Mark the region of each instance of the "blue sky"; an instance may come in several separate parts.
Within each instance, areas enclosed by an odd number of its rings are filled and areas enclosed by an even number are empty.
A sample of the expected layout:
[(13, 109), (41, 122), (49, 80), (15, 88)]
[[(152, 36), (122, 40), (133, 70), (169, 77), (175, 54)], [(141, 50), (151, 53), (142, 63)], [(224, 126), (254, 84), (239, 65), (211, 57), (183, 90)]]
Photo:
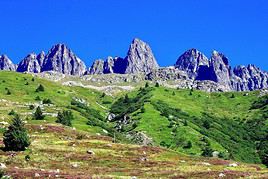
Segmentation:
[(125, 56), (129, 45), (133, 38), (137, 37), (149, 43), (158, 61), (161, 66), (166, 66), (174, 64), (179, 55), (189, 48), (197, 48), (209, 57), (213, 49), (223, 52), (231, 61), (232, 65), (253, 63), (268, 71), (268, 61), (266, 53), (268, 49), (268, 0), (213, 0), (109, 0), (1, 0), (0, 3), (1, 10), (0, 17), (1, 26), (0, 31), (0, 54), (5, 53), (16, 63), (26, 56), (29, 52), (34, 52), (39, 53), (42, 49), (46, 52), (55, 44), (60, 42), (65, 43), (89, 66), (94, 59), (110, 56)]

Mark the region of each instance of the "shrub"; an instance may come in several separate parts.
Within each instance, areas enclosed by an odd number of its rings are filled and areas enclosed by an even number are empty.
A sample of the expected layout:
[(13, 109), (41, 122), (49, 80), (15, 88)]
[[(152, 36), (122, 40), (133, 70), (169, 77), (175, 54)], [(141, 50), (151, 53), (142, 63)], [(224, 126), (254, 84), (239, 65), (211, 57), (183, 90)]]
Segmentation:
[(25, 85), (29, 85), (28, 81), (27, 83), (26, 81)]
[(235, 95), (233, 93), (230, 98), (235, 98)]
[(24, 126), (24, 124), (18, 115), (15, 115), (10, 126), (9, 126), (7, 131), (4, 132), (3, 137), (4, 135), (4, 139), (3, 141), (5, 145), (5, 149), (9, 151), (11, 150), (14, 151), (24, 151), (30, 144), (30, 140), (26, 130)]
[(29, 108), (31, 110), (32, 110), (36, 107), (34, 105), (30, 105)]
[(205, 146), (202, 150), (202, 151), (201, 155), (207, 157), (212, 157), (213, 150), (209, 147), (211, 146)]
[(59, 123), (60, 123), (67, 126), (72, 126), (71, 122), (74, 118), (72, 112), (70, 111), (65, 111), (61, 112), (58, 112), (58, 114), (56, 122)]
[(206, 119), (203, 123), (203, 127), (205, 127), (207, 129), (211, 128), (210, 127), (210, 122), (207, 120)]
[(6, 91), (6, 95), (11, 95), (11, 92), (7, 87)]
[(2, 179), (5, 175), (5, 171), (2, 169), (0, 169), (0, 179)]
[(183, 147), (184, 149), (188, 149), (192, 148), (192, 145), (191, 141), (188, 141)]
[(101, 96), (101, 98), (103, 98), (107, 95), (103, 92)]
[(143, 105), (141, 108), (141, 113), (145, 113), (145, 107)]
[(37, 101), (41, 101), (41, 100), (40, 96), (36, 96), (35, 100)]
[(41, 84), (37, 87), (36, 92), (44, 92), (44, 90), (45, 90), (43, 85)]
[(145, 88), (148, 88), (149, 87), (149, 83), (147, 81), (145, 84)]
[(25, 158), (26, 161), (30, 161), (30, 156), (28, 155), (26, 155)]
[(43, 101), (43, 104), (53, 104), (51, 100), (48, 98), (44, 99), (43, 99), (42, 103)]
[(38, 106), (34, 114), (33, 113), (33, 118), (36, 120), (43, 120), (45, 116), (44, 116), (40, 107), (41, 106)]
[(33, 83), (35, 80), (35, 78), (32, 78)]
[(10, 115), (15, 115), (16, 113), (13, 109), (7, 114)]

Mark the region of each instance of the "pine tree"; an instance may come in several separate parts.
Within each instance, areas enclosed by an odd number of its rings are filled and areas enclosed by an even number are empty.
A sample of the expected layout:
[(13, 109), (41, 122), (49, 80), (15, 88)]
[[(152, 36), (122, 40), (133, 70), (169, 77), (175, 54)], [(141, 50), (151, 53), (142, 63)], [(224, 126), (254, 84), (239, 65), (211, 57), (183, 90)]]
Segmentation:
[(159, 87), (161, 85), (157, 82), (156, 81), (155, 87)]
[(43, 92), (44, 91), (44, 87), (41, 83), (36, 90), (36, 92)]
[(148, 88), (149, 87), (149, 83), (147, 81), (145, 84), (145, 88)]
[(33, 113), (33, 118), (36, 120), (43, 120), (45, 116), (44, 116), (40, 107), (41, 106), (38, 106), (34, 114)]
[(16, 114), (13, 119), (12, 122), (12, 123), (8, 128), (8, 130), (4, 132), (3, 137), (4, 135), (4, 140), (3, 140), (5, 147), (6, 150), (11, 151), (9, 150), (16, 151), (24, 151), (30, 144), (30, 140), (26, 130), (24, 126), (24, 124), (20, 118), (19, 115)]
[(58, 114), (56, 122), (59, 123), (60, 123), (67, 126), (72, 126), (71, 122), (74, 118), (72, 112), (70, 111), (65, 111), (61, 112), (58, 112)]

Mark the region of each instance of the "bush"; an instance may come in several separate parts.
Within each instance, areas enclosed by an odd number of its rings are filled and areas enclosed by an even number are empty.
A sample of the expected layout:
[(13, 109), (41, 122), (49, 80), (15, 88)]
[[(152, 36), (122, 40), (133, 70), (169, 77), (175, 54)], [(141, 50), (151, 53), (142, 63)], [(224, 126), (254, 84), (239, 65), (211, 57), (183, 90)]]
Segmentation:
[(211, 146), (205, 146), (202, 150), (202, 151), (201, 155), (207, 157), (212, 157), (213, 150), (209, 147)]
[(7, 114), (10, 115), (15, 115), (16, 113), (13, 109)]
[(6, 95), (11, 95), (11, 92), (7, 87), (6, 91)]
[(25, 161), (30, 161), (30, 156), (28, 155), (25, 156)]
[(34, 114), (33, 113), (33, 118), (36, 120), (43, 120), (45, 116), (44, 116), (40, 107), (41, 106), (38, 106)]
[(0, 169), (0, 179), (2, 179), (5, 175), (5, 171), (2, 169)]
[(42, 103), (43, 101), (43, 104), (53, 104), (51, 100), (48, 98), (44, 99), (43, 99)]
[(145, 88), (148, 88), (149, 87), (149, 83), (147, 81), (145, 84)]
[(36, 107), (34, 105), (30, 105), (29, 108), (31, 110), (32, 110)]
[(36, 92), (44, 92), (44, 90), (45, 90), (43, 85), (41, 84), (37, 87)]
[(15, 115), (10, 126), (9, 126), (7, 131), (4, 132), (3, 137), (4, 135), (4, 140), (3, 140), (5, 147), (6, 150), (10, 151), (24, 151), (30, 144), (30, 140), (26, 130), (24, 126), (24, 124), (18, 115)]
[(183, 147), (184, 149), (188, 149), (192, 148), (192, 145), (191, 141), (188, 141)]
[(28, 81), (27, 83), (26, 81), (25, 85), (29, 85)]
[(210, 127), (210, 122), (207, 120), (206, 119), (203, 123), (203, 127), (207, 129), (211, 128)]
[(233, 93), (230, 98), (235, 98), (235, 95)]
[(141, 113), (145, 113), (145, 107), (143, 105), (141, 108)]
[(41, 101), (41, 100), (40, 96), (36, 96), (35, 100), (37, 101)]
[(67, 126), (72, 126), (71, 122), (74, 118), (72, 112), (70, 111), (65, 111), (61, 112), (58, 112), (58, 114), (56, 122), (59, 123), (60, 123)]

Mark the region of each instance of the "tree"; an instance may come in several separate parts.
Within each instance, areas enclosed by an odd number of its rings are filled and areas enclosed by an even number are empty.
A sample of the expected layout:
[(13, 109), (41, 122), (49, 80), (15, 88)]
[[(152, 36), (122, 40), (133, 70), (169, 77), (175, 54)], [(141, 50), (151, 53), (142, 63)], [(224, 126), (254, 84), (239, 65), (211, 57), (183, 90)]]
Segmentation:
[(11, 95), (11, 91), (7, 88), (6, 90), (6, 94), (9, 95)]
[(176, 95), (174, 91), (173, 91), (172, 95), (175, 96)]
[(40, 107), (41, 106), (38, 106), (34, 114), (33, 113), (33, 118), (36, 120), (43, 120), (45, 116), (44, 116)]
[(203, 128), (204, 126), (207, 130), (208, 129), (210, 128), (210, 124), (208, 120), (205, 120), (203, 123)]
[(145, 88), (148, 88), (149, 87), (149, 83), (147, 81), (145, 84)]
[(74, 118), (72, 112), (73, 111), (65, 111), (65, 110), (62, 112), (58, 112), (58, 114), (56, 122), (59, 123), (60, 123), (67, 126), (72, 126), (71, 122)]
[(19, 115), (16, 114), (13, 119), (11, 124), (8, 128), (8, 130), (4, 132), (3, 137), (4, 135), (4, 140), (3, 140), (5, 147), (6, 150), (11, 151), (24, 151), (30, 144), (30, 140), (26, 130), (24, 126), (24, 124), (20, 118)]
[(13, 109), (7, 114), (10, 115), (15, 115), (16, 113)]
[(141, 113), (145, 113), (145, 107), (143, 105), (141, 108)]
[(212, 157), (213, 150), (209, 147), (211, 146), (205, 146), (202, 150), (202, 151), (201, 155), (207, 157)]
[(235, 98), (235, 95), (233, 93), (230, 98)]
[(159, 87), (161, 85), (157, 82), (156, 81), (155, 87)]
[(187, 142), (183, 147), (184, 149), (188, 149), (192, 148), (192, 144), (191, 141), (187, 141)]
[(124, 103), (128, 103), (130, 100), (128, 96), (128, 94), (126, 94), (124, 99)]
[(37, 87), (36, 92), (43, 92), (44, 90), (44, 86), (41, 84)]

